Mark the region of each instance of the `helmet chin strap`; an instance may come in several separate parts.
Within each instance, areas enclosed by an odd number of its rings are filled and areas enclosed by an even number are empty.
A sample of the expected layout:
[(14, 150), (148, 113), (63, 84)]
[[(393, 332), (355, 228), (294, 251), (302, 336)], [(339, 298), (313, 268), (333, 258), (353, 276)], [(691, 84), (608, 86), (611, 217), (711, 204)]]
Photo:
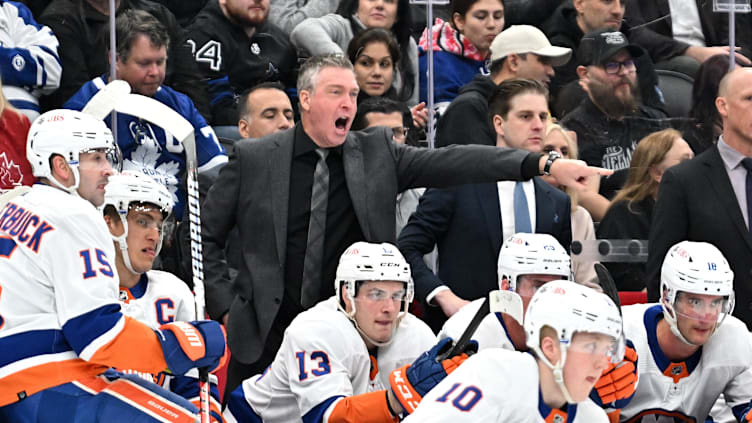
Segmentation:
[(111, 235), (112, 237), (117, 243), (120, 249), (122, 258), (125, 265), (128, 270), (132, 273), (138, 275), (139, 273), (134, 270), (131, 264), (129, 256), (128, 247), (126, 239), (128, 234), (128, 227), (127, 218), (119, 213), (119, 216), (124, 227), (124, 231), (122, 235), (118, 236)]
[(570, 404), (574, 404), (576, 403), (572, 398), (567, 389), (565, 385), (563, 374), (563, 368), (566, 358), (566, 347), (562, 346), (561, 351), (561, 359), (554, 365), (549, 361), (541, 351), (540, 354), (540, 358), (548, 367), (552, 369), (554, 380), (558, 386), (563, 395), (566, 402)]
[(676, 313), (672, 305), (664, 304), (664, 318), (667, 322), (672, 333), (682, 342), (687, 345), (694, 346), (699, 346), (702, 344), (696, 344), (691, 342), (685, 338), (681, 332), (678, 327), (678, 323), (675, 316)]
[(80, 177), (77, 166), (69, 166), (73, 174), (74, 178), (74, 184), (68, 187), (65, 186), (58, 181), (55, 177), (51, 175), (47, 178), (50, 183), (54, 186), (75, 196), (80, 197), (80, 196), (77, 190), (80, 184)]

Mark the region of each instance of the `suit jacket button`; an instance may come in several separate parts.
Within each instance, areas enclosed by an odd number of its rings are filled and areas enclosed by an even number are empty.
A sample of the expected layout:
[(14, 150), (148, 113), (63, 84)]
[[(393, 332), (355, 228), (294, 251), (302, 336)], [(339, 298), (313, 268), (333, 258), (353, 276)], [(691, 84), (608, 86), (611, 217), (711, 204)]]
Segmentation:
[(274, 300), (275, 304), (279, 304), (281, 303), (281, 299), (279, 298), (274, 298)]

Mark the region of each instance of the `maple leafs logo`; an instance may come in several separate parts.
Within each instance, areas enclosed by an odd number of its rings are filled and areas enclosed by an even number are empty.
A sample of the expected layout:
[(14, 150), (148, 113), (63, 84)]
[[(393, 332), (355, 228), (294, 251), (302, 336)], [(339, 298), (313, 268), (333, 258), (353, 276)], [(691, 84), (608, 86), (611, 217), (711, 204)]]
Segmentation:
[(23, 175), (19, 165), (15, 164), (13, 161), (8, 159), (6, 153), (0, 153), (0, 185), (6, 187), (21, 185), (23, 180)]
[(173, 201), (178, 203), (177, 192), (179, 182), (178, 175), (180, 170), (180, 166), (178, 162), (172, 161), (164, 162), (157, 165), (158, 160), (161, 156), (160, 152), (161, 148), (153, 138), (144, 135), (141, 139), (138, 147), (131, 153), (131, 157), (125, 160), (123, 166), (123, 170), (133, 170), (140, 171), (166, 186), (172, 195)]

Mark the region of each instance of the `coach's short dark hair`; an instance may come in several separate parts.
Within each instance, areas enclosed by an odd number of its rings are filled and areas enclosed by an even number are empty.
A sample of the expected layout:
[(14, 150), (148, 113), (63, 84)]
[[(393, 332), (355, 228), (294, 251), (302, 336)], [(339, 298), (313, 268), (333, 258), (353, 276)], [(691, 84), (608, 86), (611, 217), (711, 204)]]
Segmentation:
[(516, 78), (514, 79), (506, 80), (499, 84), (488, 99), (489, 113), (488, 118), (493, 128), (493, 117), (499, 114), (502, 118), (506, 119), (511, 106), (511, 102), (513, 98), (524, 93), (530, 92), (542, 95), (548, 100), (548, 90), (543, 83), (536, 80)]
[[(136, 9), (126, 9), (118, 14), (116, 20), (116, 50), (118, 58), (123, 62), (127, 61), (130, 55), (132, 46), (140, 36), (146, 36), (152, 45), (158, 48), (163, 46), (167, 48), (169, 44), (169, 36), (167, 30), (164, 25), (157, 20), (154, 16), (145, 11)], [(106, 37), (109, 47), (109, 34)]]
[(240, 96), (238, 100), (238, 117), (241, 119), (246, 116), (249, 111), (248, 98), (251, 94), (257, 90), (262, 89), (276, 89), (285, 92), (284, 87), (280, 82), (275, 81), (273, 82), (263, 82), (253, 86), (243, 91)]

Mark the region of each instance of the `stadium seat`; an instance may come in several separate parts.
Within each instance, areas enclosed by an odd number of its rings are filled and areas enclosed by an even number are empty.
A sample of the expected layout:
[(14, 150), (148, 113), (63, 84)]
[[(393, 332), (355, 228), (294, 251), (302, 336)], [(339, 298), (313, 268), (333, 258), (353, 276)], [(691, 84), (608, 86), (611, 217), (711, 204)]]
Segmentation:
[(658, 85), (662, 92), (665, 103), (665, 109), (670, 117), (688, 117), (692, 102), (692, 89), (694, 81), (691, 77), (679, 72), (658, 69), (656, 72), (658, 76)]

